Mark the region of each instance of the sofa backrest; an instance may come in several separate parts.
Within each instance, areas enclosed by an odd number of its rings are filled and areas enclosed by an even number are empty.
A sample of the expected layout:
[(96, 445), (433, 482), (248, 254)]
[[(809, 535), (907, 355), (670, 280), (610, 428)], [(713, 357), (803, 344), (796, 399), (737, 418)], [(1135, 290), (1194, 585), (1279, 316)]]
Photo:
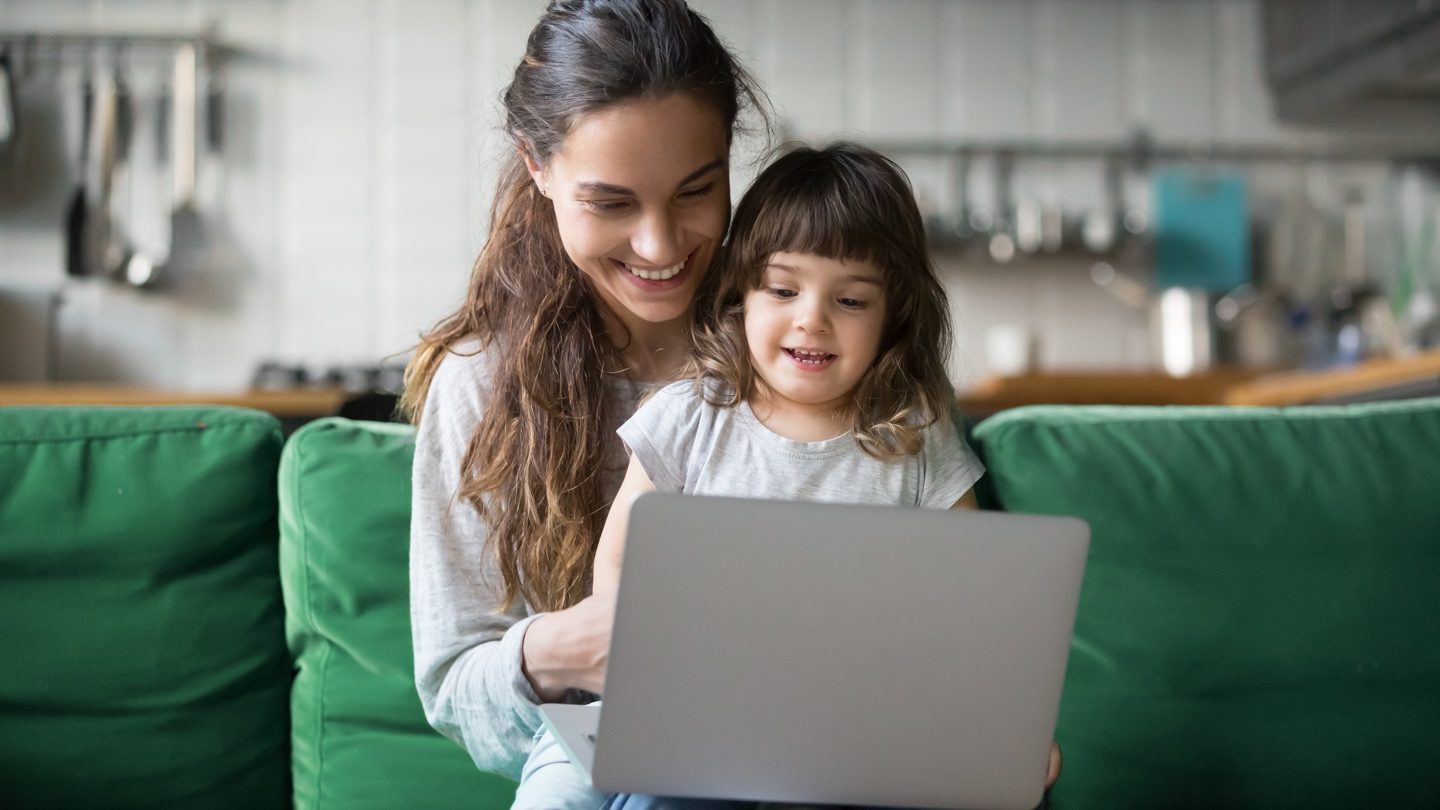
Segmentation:
[(0, 658), (0, 804), (7, 808), (280, 808), (289, 804), (287, 696), (290, 684), (277, 565), (275, 477), (282, 444), (280, 425), (265, 413), (223, 408), (11, 408), (0, 408)]
[(1064, 752), (1064, 774), (1053, 795), (1056, 808), (1163, 807), (1440, 807), (1440, 782), (1431, 777), (1440, 753), (1440, 529), (1440, 399), (1355, 406), (1283, 409), (1035, 407), (1001, 413), (978, 426), (973, 437), (988, 466), (981, 502), (1011, 511), (1076, 515), (1090, 522), (1093, 535), (1057, 733)]
[(509, 808), (515, 786), (508, 780), (480, 772), (462, 748), (437, 733), (426, 723), (414, 683), (409, 614), (408, 551), (413, 431), (406, 426), (332, 418), (309, 423), (294, 434), (285, 447), (280, 473), (281, 570), (286, 606), (286, 633), (297, 671), (292, 696), (295, 807), (300, 808)]

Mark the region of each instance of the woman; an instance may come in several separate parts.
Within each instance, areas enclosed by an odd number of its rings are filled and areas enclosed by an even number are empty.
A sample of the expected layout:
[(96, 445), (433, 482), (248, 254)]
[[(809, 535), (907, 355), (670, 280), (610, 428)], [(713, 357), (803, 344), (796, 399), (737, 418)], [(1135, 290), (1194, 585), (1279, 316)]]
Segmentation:
[(418, 425), (414, 472), (411, 563), (412, 615), (417, 686), (430, 723), (466, 748), (480, 768), (517, 778), (540, 725), (539, 702), (591, 700), (602, 688), (614, 598), (588, 596), (594, 547), (626, 461), (614, 429), (631, 414), (646, 385), (670, 380), (684, 359), (694, 292), (722, 241), (729, 219), (729, 152), (740, 111), (759, 100), (753, 85), (708, 25), (680, 0), (553, 1), (530, 35), (525, 54), (504, 97), (507, 130), (516, 148), (496, 190), (489, 238), (473, 269), (465, 305), (426, 335), (407, 370), (406, 405)]
[[(418, 426), (413, 478), (411, 571), (412, 619), (417, 685), (429, 723), (467, 749), (479, 768), (518, 779), (541, 723), (539, 702), (589, 701), (602, 691), (614, 597), (588, 595), (594, 550), (627, 458), (614, 429), (632, 414), (645, 387), (669, 381), (684, 363), (694, 291), (716, 254), (729, 220), (729, 151), (740, 113), (747, 105), (763, 110), (757, 89), (707, 24), (680, 0), (555, 0), (534, 28), (504, 99), (507, 131), (516, 147), (496, 190), (488, 242), (475, 263), (465, 303), (424, 338), (407, 369), (405, 406)], [(612, 806), (657, 806), (645, 797), (618, 797)]]

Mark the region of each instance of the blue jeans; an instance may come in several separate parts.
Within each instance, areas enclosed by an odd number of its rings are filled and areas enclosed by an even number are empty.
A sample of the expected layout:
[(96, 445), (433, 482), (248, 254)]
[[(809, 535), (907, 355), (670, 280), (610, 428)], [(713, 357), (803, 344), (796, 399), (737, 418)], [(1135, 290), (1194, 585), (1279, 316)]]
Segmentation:
[(542, 726), (535, 736), (534, 746), (524, 767), (512, 810), (666, 810), (743, 810), (754, 807), (754, 803), (681, 798), (656, 797), (624, 794), (609, 795), (596, 790), (581, 769), (570, 762), (555, 736)]
[[(605, 794), (595, 789), (581, 769), (570, 762), (557, 738), (542, 726), (535, 736), (534, 747), (524, 767), (512, 810), (809, 810), (808, 806), (721, 800), (651, 796), (627, 794)], [(1037, 809), (1044, 810), (1048, 805), (1048, 793)]]

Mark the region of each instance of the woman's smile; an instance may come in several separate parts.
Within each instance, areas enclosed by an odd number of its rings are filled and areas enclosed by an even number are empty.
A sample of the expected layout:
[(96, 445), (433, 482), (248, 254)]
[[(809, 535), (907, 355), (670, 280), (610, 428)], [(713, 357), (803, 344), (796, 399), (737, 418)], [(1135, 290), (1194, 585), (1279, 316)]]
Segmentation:
[(611, 258), (612, 265), (639, 289), (650, 292), (666, 292), (684, 285), (690, 275), (698, 247), (677, 262), (667, 267), (641, 263), (629, 263)]

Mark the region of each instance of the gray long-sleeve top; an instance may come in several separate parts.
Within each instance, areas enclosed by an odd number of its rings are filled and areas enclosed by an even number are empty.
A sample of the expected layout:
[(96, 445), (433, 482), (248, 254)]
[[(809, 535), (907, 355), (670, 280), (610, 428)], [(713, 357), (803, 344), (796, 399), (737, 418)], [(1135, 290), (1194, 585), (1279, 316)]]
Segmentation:
[[(541, 722), (537, 696), (522, 671), (522, 640), (534, 615), (519, 602), (504, 612), (497, 612), (500, 577), (492, 556), (485, 550), (487, 529), (473, 505), (456, 497), (461, 480), (461, 461), (484, 408), (490, 386), (490, 362), (470, 342), (444, 357), (432, 381), (419, 424), (413, 468), (410, 567), (412, 635), (416, 685), (429, 724), (465, 748), (480, 769), (517, 779)], [(616, 419), (623, 421), (634, 411), (640, 387), (618, 377), (611, 389)], [(626, 461), (622, 443), (615, 437), (605, 479), (608, 501), (619, 487)]]

